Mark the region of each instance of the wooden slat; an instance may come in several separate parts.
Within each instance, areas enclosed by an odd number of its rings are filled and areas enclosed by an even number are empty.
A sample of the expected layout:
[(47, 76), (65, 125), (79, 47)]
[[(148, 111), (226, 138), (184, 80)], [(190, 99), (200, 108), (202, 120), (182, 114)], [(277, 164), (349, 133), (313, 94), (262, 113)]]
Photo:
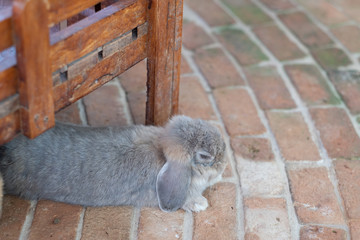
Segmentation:
[(179, 110), (179, 97), (180, 85), (181, 63), (181, 58), (182, 34), (183, 12), (183, 0), (179, 1), (176, 1), (176, 8), (175, 13), (176, 17), (175, 22), (175, 37), (173, 45), (174, 47), (174, 61), (173, 70), (172, 103), (172, 115), (177, 114)]
[(17, 92), (18, 82), (18, 78), (17, 69), (14, 67), (10, 67), (12, 68), (9, 68), (4, 71), (0, 72), (0, 101), (12, 95), (13, 95)]
[[(117, 39), (115, 39), (109, 43), (103, 46), (102, 50), (103, 52), (103, 57), (105, 58), (115, 53), (132, 42), (134, 37), (132, 33), (127, 33), (129, 34), (126, 34)], [(137, 27), (137, 37), (141, 37), (146, 34), (147, 34), (148, 30), (148, 26), (147, 22)]]
[(51, 48), (51, 52), (52, 72), (75, 60), (89, 53), (102, 45), (142, 24), (146, 21), (146, 0), (139, 0), (135, 2), (132, 0), (124, 0), (108, 7), (72, 25), (66, 29), (55, 34), (51, 38), (51, 43), (56, 42)]
[(3, 118), (0, 118), (0, 145), (1, 145), (9, 141), (15, 136), (20, 133), (20, 116), (19, 111), (17, 111), (10, 114)]
[(146, 49), (147, 35), (143, 35), (122, 49), (110, 56), (104, 59), (93, 67), (85, 71), (81, 74), (55, 87), (54, 88), (55, 111), (56, 111), (72, 103), (114, 78), (145, 58), (146, 58)]
[(148, 80), (147, 84), (148, 88), (148, 96), (146, 112), (146, 123), (149, 124), (161, 125), (165, 123), (171, 115), (176, 114), (178, 109), (179, 75), (180, 77), (181, 43), (182, 19), (182, 10), (183, 0), (153, 0), (149, 6), (148, 18), (149, 28), (148, 32), (149, 36), (148, 53)]
[(18, 94), (16, 94), (14, 95), (9, 97), (0, 102), (0, 118), (2, 118), (13, 112), (14, 112), (19, 109), (19, 98)]
[(89, 54), (88, 54), (77, 61), (68, 66), (67, 75), (68, 79), (70, 79), (74, 78), (79, 75), (83, 72), (86, 71), (91, 68), (96, 64), (99, 62), (99, 58), (98, 53), (97, 51), (94, 51)]
[(12, 9), (11, 7), (6, 7), (8, 8), (0, 9), (0, 51), (5, 50), (3, 49), (9, 48), (12, 44), (13, 46), (12, 31), (12, 25), (11, 21)]
[[(47, 4), (46, 0), (15, 0), (13, 6), (13, 23), (16, 42), (17, 61), (19, 72), (19, 84), (21, 124), (23, 134), (31, 138), (35, 137), (44, 131), (55, 125), (54, 109), (52, 91), (52, 82), (50, 69), (49, 52), (50, 45), (49, 42), (49, 30), (47, 22), (48, 17)], [(31, 27), (28, 26), (31, 22)]]
[(86, 9), (91, 7), (100, 2), (102, 1), (100, 0), (75, 0), (77, 1), (71, 0), (48, 0), (49, 6), (49, 25), (51, 26), (54, 24), (67, 19), (68, 18)]

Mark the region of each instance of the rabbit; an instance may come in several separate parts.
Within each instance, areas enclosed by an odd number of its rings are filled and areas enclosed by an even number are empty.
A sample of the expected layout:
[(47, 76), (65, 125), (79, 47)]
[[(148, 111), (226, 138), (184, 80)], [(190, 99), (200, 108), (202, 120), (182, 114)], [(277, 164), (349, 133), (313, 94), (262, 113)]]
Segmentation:
[(55, 127), (32, 140), (20, 135), (10, 142), (2, 146), (0, 150), (0, 170), (3, 176), (5, 193), (20, 196), (30, 200), (45, 199), (86, 206), (131, 205), (138, 207), (159, 207), (162, 211), (169, 212), (179, 209), (196, 212), (204, 210), (209, 206), (207, 200), (201, 193), (209, 186), (219, 181), (227, 163), (224, 157), (225, 144), (218, 129), (205, 121), (180, 115), (174, 117), (163, 127), (137, 125), (126, 127), (90, 127), (67, 124), (57, 122)]
[(0, 219), (2, 214), (2, 210), (3, 194), (3, 181), (1, 173), (0, 176)]

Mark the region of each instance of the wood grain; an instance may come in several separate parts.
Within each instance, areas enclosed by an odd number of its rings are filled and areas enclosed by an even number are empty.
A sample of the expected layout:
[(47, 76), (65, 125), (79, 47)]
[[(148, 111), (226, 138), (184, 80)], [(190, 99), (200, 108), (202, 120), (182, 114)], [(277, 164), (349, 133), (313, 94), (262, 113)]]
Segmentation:
[(54, 88), (54, 98), (55, 110), (57, 111), (66, 106), (76, 101), (80, 98), (84, 96), (125, 71), (137, 63), (146, 58), (146, 49), (147, 35), (144, 35), (112, 55), (102, 60), (91, 68), (85, 70), (77, 75)]
[[(103, 53), (103, 57), (105, 58), (110, 56), (129, 44), (133, 41), (134, 41), (134, 37), (132, 33), (127, 33), (118, 38), (117, 38), (105, 45), (104, 45), (102, 49)], [(148, 25), (146, 21), (145, 23), (137, 27), (137, 37), (139, 38), (147, 34), (148, 30)]]
[(82, 11), (95, 5), (100, 2), (102, 1), (100, 0), (75, 0), (77, 1), (71, 0), (48, 0), (49, 6), (49, 26), (53, 26), (52, 25), (68, 18)]
[[(52, 82), (50, 69), (49, 52), (50, 45), (49, 42), (49, 30), (47, 22), (48, 19), (47, 2), (40, 0), (15, 0), (13, 6), (13, 21), (18, 69), (19, 69), (19, 88), (21, 124), (23, 134), (31, 138), (35, 137), (46, 130), (54, 126), (55, 122), (52, 89)], [(29, 23), (33, 24), (29, 28)]]
[(139, 0), (135, 2), (132, 0), (125, 0), (116, 3), (86, 18), (55, 34), (51, 38), (51, 43), (55, 43), (51, 48), (51, 52), (52, 72), (79, 58), (87, 54), (115, 38), (120, 36), (125, 33), (142, 24), (146, 21), (146, 0)]
[(177, 16), (175, 20), (175, 34), (174, 51), (174, 55), (173, 76), (174, 76), (172, 92), (172, 115), (177, 114), (179, 110), (179, 95), (180, 85), (181, 63), (181, 58), (182, 34), (183, 12), (183, 1), (182, 0), (176, 2), (176, 16)]
[(0, 72), (0, 101), (4, 99), (17, 93), (18, 83), (18, 78), (17, 69), (14, 67), (10, 67), (12, 68), (9, 68), (4, 71)]
[(148, 70), (148, 77), (147, 86), (148, 88), (146, 114), (146, 124), (163, 125), (172, 115), (177, 113), (178, 107), (179, 78), (180, 74), (181, 46), (182, 18), (182, 12), (183, 0), (152, 0), (149, 5), (148, 16), (149, 29), (148, 58), (147, 64)]
[(0, 145), (1, 145), (9, 141), (18, 134), (20, 133), (20, 116), (19, 111), (17, 111), (5, 116), (7, 117), (0, 118)]
[(12, 25), (11, 21), (12, 9), (11, 7), (6, 7), (8, 8), (0, 9), (0, 51), (5, 50), (3, 49), (9, 48), (12, 44), (13, 46), (12, 31)]
[(19, 109), (19, 98), (18, 93), (7, 98), (0, 102), (0, 118), (2, 118), (13, 112), (14, 112)]

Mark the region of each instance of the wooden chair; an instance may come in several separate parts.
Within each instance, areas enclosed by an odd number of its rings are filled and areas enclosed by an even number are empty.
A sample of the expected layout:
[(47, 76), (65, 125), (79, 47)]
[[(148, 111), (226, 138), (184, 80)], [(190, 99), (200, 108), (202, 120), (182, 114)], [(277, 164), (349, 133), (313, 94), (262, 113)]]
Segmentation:
[[(4, 51), (0, 60), (0, 144), (7, 142), (20, 132), (32, 139), (55, 125), (54, 116), (55, 112), (74, 102), (104, 84), (147, 57), (147, 86), (146, 123), (159, 125), (164, 123), (172, 114), (177, 113), (181, 52), (182, 14), (182, 0), (123, 0), (115, 1), (103, 9), (99, 9), (100, 0), (14, 0), (11, 6), (0, 9), (0, 52)], [(97, 12), (58, 31), (49, 31), (55, 25), (59, 25), (79, 12), (94, 6)], [(16, 50), (16, 55), (5, 54)]]

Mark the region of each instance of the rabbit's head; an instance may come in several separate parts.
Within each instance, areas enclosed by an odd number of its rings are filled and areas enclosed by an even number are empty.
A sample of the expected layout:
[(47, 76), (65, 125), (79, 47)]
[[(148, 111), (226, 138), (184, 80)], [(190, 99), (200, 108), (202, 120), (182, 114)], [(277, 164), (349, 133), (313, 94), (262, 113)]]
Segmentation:
[(165, 131), (161, 139), (162, 150), (167, 161), (159, 173), (157, 179), (157, 191), (160, 208), (165, 211), (173, 211), (181, 207), (185, 201), (188, 189), (192, 179), (195, 178), (199, 180), (210, 184), (220, 177), (226, 165), (224, 157), (225, 148), (225, 144), (218, 129), (207, 122), (199, 119), (194, 119), (184, 116), (174, 116), (165, 127)]

